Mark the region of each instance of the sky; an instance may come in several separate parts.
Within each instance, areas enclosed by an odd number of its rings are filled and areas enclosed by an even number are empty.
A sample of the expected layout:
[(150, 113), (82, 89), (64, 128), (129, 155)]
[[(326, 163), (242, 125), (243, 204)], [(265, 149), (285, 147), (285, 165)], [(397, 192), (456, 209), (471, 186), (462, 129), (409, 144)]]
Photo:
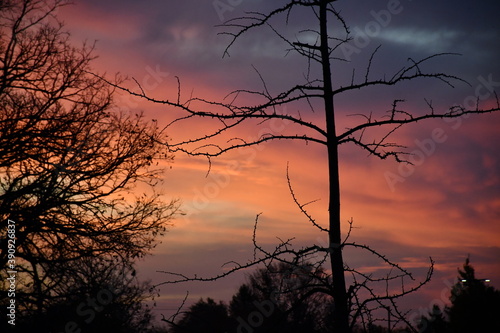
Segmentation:
[[(500, 115), (489, 114), (447, 121), (429, 121), (402, 129), (393, 139), (405, 145), (414, 156), (414, 166), (398, 165), (394, 160), (380, 160), (352, 145), (340, 146), (341, 200), (343, 232), (347, 231), (350, 218), (355, 222), (350, 240), (371, 246), (423, 278), (431, 256), (435, 262), (434, 278), (424, 289), (408, 297), (406, 305), (415, 308), (413, 314), (432, 309), (432, 304), (445, 304), (458, 269), (469, 255), (479, 278), (489, 278), (493, 286), (500, 289)], [(256, 29), (235, 43), (224, 58), (224, 50), (230, 40), (217, 25), (251, 11), (267, 12), (285, 1), (241, 0), (200, 1), (74, 0), (75, 4), (61, 9), (58, 14), (65, 23), (75, 43), (95, 43), (95, 70), (111, 77), (117, 73), (137, 80), (148, 95), (160, 99), (177, 98), (177, 76), (181, 83), (181, 98), (193, 96), (219, 101), (234, 89), (263, 90), (258, 71), (275, 94), (303, 80), (307, 67), (305, 60), (286, 51), (287, 47), (269, 28)], [(320, 224), (325, 225), (328, 201), (325, 147), (313, 143), (277, 142), (238, 152), (229, 153), (214, 160), (210, 174), (206, 160), (177, 154), (173, 163), (167, 167), (159, 189), (169, 198), (179, 199), (186, 215), (176, 219), (151, 256), (139, 263), (141, 277), (160, 284), (169, 278), (159, 270), (208, 276), (224, 272), (223, 264), (230, 261), (244, 262), (252, 258), (252, 235), (255, 218), (260, 212), (258, 240), (270, 249), (282, 239), (293, 237), (296, 245), (325, 244), (326, 238), (301, 215), (290, 195), (286, 179), (287, 165), (295, 193), (302, 202), (318, 200), (308, 208)], [(500, 9), (498, 1), (360, 0), (338, 2), (338, 7), (351, 29), (353, 39), (346, 48), (339, 50), (338, 57), (349, 61), (334, 61), (332, 69), (335, 88), (349, 84), (355, 68), (355, 80), (361, 80), (372, 52), (380, 45), (369, 72), (371, 78), (394, 74), (410, 61), (424, 58), (437, 53), (459, 53), (432, 59), (424, 69), (459, 76), (469, 83), (457, 82), (454, 89), (438, 81), (419, 80), (388, 89), (357, 91), (338, 97), (336, 118), (340, 130), (362, 120), (352, 114), (384, 115), (395, 99), (405, 99), (401, 107), (418, 114), (429, 111), (425, 100), (431, 101), (437, 112), (453, 105), (467, 105), (479, 100), (482, 107), (494, 106), (494, 89), (500, 90), (500, 22), (496, 16)], [(250, 271), (245, 271), (217, 282), (161, 286), (157, 312), (167, 314), (178, 306), (189, 290), (188, 303), (208, 297), (227, 302)], [(179, 111), (118, 94), (117, 105), (126, 110), (141, 110), (147, 118), (166, 124), (180, 115)], [(284, 35), (292, 38), (314, 24), (311, 12), (291, 13), (288, 25), (279, 20), (273, 22)], [(205, 133), (213, 124), (194, 120), (169, 128), (167, 133), (174, 142)], [(383, 273), (377, 259), (349, 249), (345, 254), (346, 263), (366, 271)], [(320, 109), (313, 113), (301, 104), (284, 110), (323, 125)], [(254, 139), (263, 128), (251, 123), (237, 129), (235, 136)], [(280, 133), (296, 133), (297, 128), (286, 122), (276, 122), (270, 130)], [(241, 102), (253, 102), (249, 97), (242, 97)], [(330, 28), (336, 33), (339, 26)]]

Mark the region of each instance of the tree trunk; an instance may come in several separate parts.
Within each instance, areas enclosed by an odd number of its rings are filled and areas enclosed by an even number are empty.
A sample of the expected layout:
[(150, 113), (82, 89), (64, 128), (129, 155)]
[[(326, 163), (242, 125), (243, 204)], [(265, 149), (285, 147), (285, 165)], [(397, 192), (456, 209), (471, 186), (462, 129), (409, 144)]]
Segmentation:
[(333, 96), (332, 89), (329, 47), (328, 42), (327, 19), (327, 1), (322, 1), (320, 8), (320, 29), (322, 66), (323, 72), (324, 100), (326, 124), (329, 179), (329, 241), (330, 259), (332, 272), (333, 294), (334, 299), (333, 330), (336, 333), (349, 333), (349, 328), (347, 297), (344, 273), (344, 268), (341, 243), (340, 216), (340, 189), (339, 172), (338, 143), (336, 134)]

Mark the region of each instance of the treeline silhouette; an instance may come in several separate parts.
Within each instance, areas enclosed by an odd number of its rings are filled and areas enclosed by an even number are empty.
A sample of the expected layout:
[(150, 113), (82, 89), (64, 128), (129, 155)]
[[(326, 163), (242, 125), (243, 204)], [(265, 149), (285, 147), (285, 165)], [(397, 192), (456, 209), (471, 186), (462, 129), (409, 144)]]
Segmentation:
[[(249, 333), (280, 332), (302, 333), (307, 332), (315, 333), (332, 332), (332, 323), (327, 321), (334, 306), (332, 299), (324, 296), (318, 297), (312, 293), (315, 287), (312, 275), (324, 273), (320, 271), (311, 273), (310, 266), (304, 265), (302, 270), (280, 263), (260, 269), (248, 276), (248, 281), (241, 285), (229, 303), (217, 302), (211, 298), (201, 299), (180, 315), (180, 319), (174, 322), (170, 321), (170, 333), (226, 332)], [(488, 285), (486, 281), (476, 278), (474, 270), (467, 259), (451, 291), (450, 300), (451, 304), (443, 309), (435, 306), (427, 316), (421, 317), (418, 325), (419, 333), (466, 333), (500, 332), (500, 291)], [(364, 330), (358, 325), (353, 332), (364, 333), (412, 332), (409, 328), (405, 327), (390, 330), (382, 325), (368, 324)]]
[(467, 333), (500, 332), (500, 291), (488, 285), (489, 281), (476, 278), (474, 269), (470, 262), (469, 258), (467, 258), (462, 268), (458, 272), (459, 274), (457, 283), (452, 287), (450, 299), (451, 304), (443, 309), (435, 305), (428, 315), (423, 317), (420, 322), (419, 327), (421, 333)]

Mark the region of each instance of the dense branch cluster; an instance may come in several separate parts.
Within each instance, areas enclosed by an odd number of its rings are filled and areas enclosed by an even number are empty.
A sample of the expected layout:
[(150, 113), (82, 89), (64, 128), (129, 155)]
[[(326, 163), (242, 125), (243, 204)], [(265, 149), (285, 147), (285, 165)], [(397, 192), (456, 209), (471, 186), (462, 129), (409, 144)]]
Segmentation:
[[(165, 148), (156, 142), (166, 140), (154, 123), (146, 122), (141, 114), (127, 114), (116, 109), (113, 104), (114, 89), (91, 74), (92, 46), (74, 47), (53, 13), (67, 1), (26, 0), (7, 4), (0, 13), (0, 195), (1, 244), (6, 244), (6, 220), (12, 220), (16, 226), (16, 269), (20, 276), (17, 288), (17, 300), (20, 311), (27, 309), (41, 311), (52, 302), (65, 297), (64, 292), (70, 292), (68, 275), (91, 258), (114, 262), (113, 266), (130, 266), (135, 258), (144, 256), (155, 246), (156, 236), (165, 232), (167, 224), (176, 207), (174, 203), (164, 201), (160, 195), (152, 191), (151, 186), (156, 184), (161, 171), (152, 165), (154, 157), (165, 153)], [(0, 266), (4, 267), (8, 261), (7, 248), (2, 246), (0, 252)], [(6, 274), (2, 269), (2, 283)], [(6, 292), (2, 285), (2, 296)]]

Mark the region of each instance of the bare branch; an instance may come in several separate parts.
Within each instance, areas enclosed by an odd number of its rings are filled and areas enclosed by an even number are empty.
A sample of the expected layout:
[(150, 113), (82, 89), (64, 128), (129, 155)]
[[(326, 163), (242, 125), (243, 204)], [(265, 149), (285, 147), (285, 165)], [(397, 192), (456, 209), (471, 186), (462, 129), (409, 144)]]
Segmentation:
[(300, 210), (315, 227), (324, 232), (328, 232), (328, 229), (321, 227), (304, 208), (305, 206), (309, 204), (317, 201), (317, 200), (309, 202), (305, 204), (300, 204), (297, 199), (294, 192), (291, 184), (291, 180), (289, 174), (289, 165), (287, 162), (287, 168), (286, 173), (287, 181), (290, 193), (295, 203), (299, 208)]

